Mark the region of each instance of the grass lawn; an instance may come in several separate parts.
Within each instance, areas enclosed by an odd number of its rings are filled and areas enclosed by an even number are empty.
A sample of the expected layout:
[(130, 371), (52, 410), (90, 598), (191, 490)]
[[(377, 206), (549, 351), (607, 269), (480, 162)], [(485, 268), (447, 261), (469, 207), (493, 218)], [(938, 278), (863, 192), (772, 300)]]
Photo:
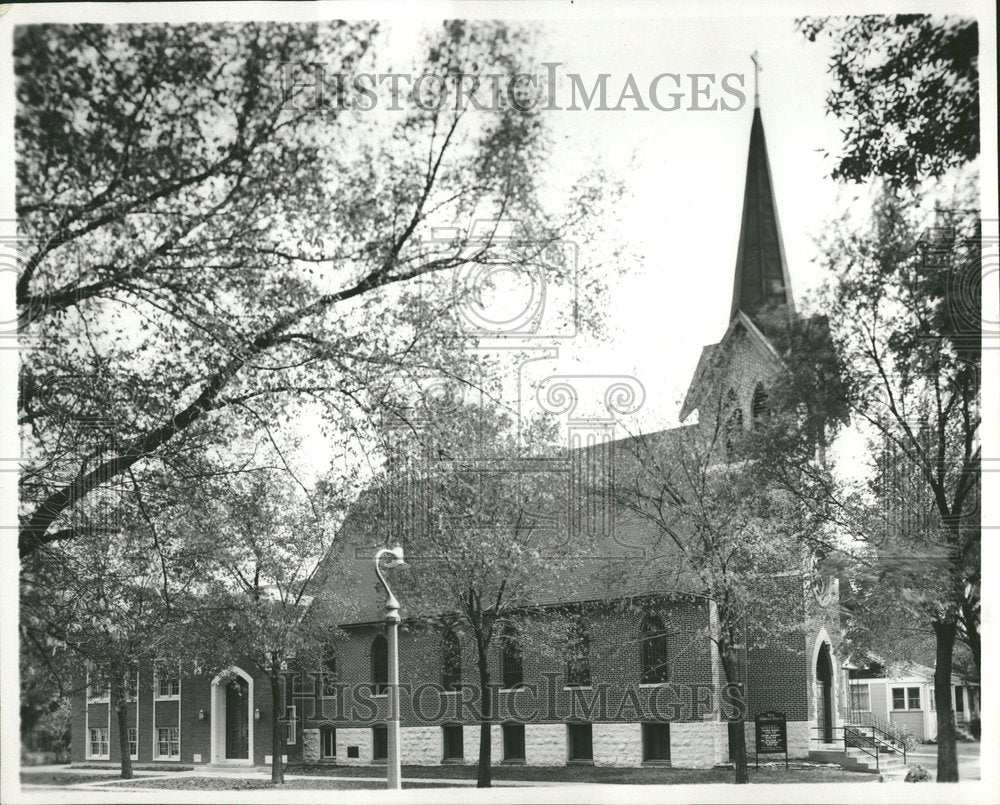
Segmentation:
[(111, 780), (120, 779), (120, 774), (75, 774), (71, 772), (34, 772), (21, 770), (20, 779), (22, 784), (57, 785), (72, 785), (81, 783), (100, 782)]
[[(170, 772), (188, 772), (193, 770), (192, 766), (163, 765), (147, 764), (140, 764), (132, 763), (132, 771)], [(99, 770), (116, 769), (120, 770), (120, 765), (116, 763), (115, 765), (105, 764), (101, 765), (97, 764), (75, 764), (70, 768), (77, 769), (92, 769)]]
[[(702, 770), (688, 769), (622, 769), (583, 767), (501, 767), (494, 770), (494, 781), (512, 780), (578, 783), (658, 784), (685, 784), (732, 783), (733, 770), (721, 769)], [(321, 774), (362, 778), (376, 776), (384, 770), (378, 767), (327, 767), (317, 769), (310, 767), (291, 767), (285, 773), (316, 775), (314, 779), (288, 780), (283, 789), (343, 790), (384, 788), (384, 782), (369, 779), (345, 780), (324, 779)], [(843, 783), (874, 782), (878, 776), (822, 767), (808, 767), (796, 769), (772, 769), (750, 770), (750, 783)], [(112, 787), (116, 788), (154, 787), (160, 789), (207, 790), (259, 790), (273, 787), (269, 780), (203, 777), (199, 776), (174, 779), (142, 779)], [(403, 778), (423, 778), (403, 783), (405, 788), (446, 786), (445, 779), (475, 779), (475, 767), (429, 767), (403, 766)]]
[[(385, 783), (365, 780), (347, 781), (318, 778), (312, 779), (289, 780), (282, 786), (276, 787), (269, 780), (251, 779), (199, 777), (169, 779), (159, 778), (155, 779), (137, 780), (109, 787), (109, 790), (132, 788), (150, 788), (176, 790), (260, 790), (280, 788), (280, 790), (354, 790), (369, 789), (380, 790), (385, 788)], [(403, 788), (453, 787), (437, 781), (429, 780), (425, 783), (404, 783)]]

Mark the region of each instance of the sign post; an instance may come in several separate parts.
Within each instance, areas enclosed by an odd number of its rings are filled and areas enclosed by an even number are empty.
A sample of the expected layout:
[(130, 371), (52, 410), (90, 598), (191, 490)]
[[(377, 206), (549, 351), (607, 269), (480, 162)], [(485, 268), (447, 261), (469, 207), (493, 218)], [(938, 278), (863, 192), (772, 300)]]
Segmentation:
[(770, 711), (759, 714), (755, 717), (755, 767), (759, 770), (759, 754), (784, 754), (786, 771), (788, 768), (787, 731), (786, 714)]

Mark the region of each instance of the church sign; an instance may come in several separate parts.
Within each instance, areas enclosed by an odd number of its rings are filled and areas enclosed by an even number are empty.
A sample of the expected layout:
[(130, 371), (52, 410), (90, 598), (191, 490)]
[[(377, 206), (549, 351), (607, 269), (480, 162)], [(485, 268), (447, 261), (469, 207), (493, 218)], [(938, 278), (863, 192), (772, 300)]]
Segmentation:
[(786, 770), (788, 765), (787, 732), (787, 723), (785, 714), (772, 711), (756, 715), (755, 720), (755, 764), (759, 769), (759, 754), (785, 754)]

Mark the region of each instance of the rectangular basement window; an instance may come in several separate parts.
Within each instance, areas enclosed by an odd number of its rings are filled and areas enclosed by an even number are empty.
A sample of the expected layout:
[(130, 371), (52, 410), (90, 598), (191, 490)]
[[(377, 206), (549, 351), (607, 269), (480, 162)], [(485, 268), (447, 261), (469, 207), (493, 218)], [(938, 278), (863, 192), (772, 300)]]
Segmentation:
[(651, 763), (666, 763), (670, 761), (670, 739), (668, 723), (643, 723), (642, 727), (643, 761)]
[(464, 758), (464, 750), (463, 729), (462, 725), (442, 725), (443, 747), (443, 757), (444, 761), (454, 761), (461, 762)]
[(387, 727), (383, 725), (381, 726), (376, 726), (372, 728), (373, 745), (373, 754), (372, 758), (374, 762), (383, 762), (387, 760)]
[(321, 758), (326, 759), (332, 759), (336, 757), (336, 733), (335, 728), (327, 726), (320, 728)]
[(506, 762), (519, 763), (524, 763), (525, 759), (525, 728), (524, 724), (516, 724), (512, 723), (502, 725), (503, 747), (503, 759)]
[(570, 762), (581, 762), (592, 763), (593, 759), (592, 738), (592, 724), (567, 724), (569, 756)]

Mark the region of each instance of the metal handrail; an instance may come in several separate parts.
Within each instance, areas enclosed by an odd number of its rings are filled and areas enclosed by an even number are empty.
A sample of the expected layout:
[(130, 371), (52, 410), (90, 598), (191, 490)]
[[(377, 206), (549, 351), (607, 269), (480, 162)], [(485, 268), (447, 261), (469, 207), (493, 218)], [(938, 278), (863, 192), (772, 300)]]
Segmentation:
[[(875, 758), (876, 762), (876, 770), (880, 770), (880, 761), (878, 747), (875, 742), (874, 736), (869, 736), (859, 731), (857, 727), (845, 726), (843, 728), (844, 751), (846, 756), (849, 748), (855, 748), (867, 755)], [(873, 752), (869, 751), (861, 741), (870, 739)], [(852, 742), (849, 742), (849, 732), (853, 730), (854, 738)]]
[(858, 725), (871, 729), (893, 750), (902, 753), (905, 763), (907, 751), (905, 739), (892, 723), (883, 720), (868, 711), (849, 711), (850, 719)]

